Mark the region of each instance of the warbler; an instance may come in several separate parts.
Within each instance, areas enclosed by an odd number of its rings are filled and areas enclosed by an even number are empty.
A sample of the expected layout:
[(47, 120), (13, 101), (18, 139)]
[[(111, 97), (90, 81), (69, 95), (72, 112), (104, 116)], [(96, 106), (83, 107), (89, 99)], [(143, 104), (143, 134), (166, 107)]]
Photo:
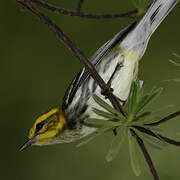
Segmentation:
[[(132, 82), (136, 79), (138, 72), (138, 67), (139, 61), (144, 54), (150, 38), (156, 29), (164, 19), (180, 0), (154, 0), (150, 6), (146, 13), (138, 23), (134, 22), (124, 29), (115, 35), (112, 39), (108, 41), (94, 54), (90, 60), (93, 64), (100, 75), (107, 84), (110, 80), (111, 87), (114, 89), (113, 93), (123, 101), (125, 101), (129, 94)], [(35, 122), (29, 132), (28, 141), (19, 150), (23, 150), (28, 147), (36, 145), (46, 145), (62, 143), (67, 143), (75, 141), (87, 136), (90, 135), (97, 130), (97, 127), (89, 126), (83, 122), (87, 118), (99, 118), (93, 111), (93, 107), (100, 109), (102, 108), (93, 100), (93, 94), (95, 94), (102, 98), (101, 89), (85, 68), (83, 68), (71, 83), (64, 97), (62, 105), (52, 109), (35, 120)], [(107, 98), (106, 100), (110, 105), (110, 102)]]

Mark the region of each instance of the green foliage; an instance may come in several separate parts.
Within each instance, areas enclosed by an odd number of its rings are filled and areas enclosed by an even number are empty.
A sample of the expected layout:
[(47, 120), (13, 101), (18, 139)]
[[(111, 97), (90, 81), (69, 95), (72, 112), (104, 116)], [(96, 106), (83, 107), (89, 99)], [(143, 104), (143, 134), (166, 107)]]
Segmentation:
[[(150, 147), (160, 150), (166, 146), (168, 145), (165, 141), (161, 140), (159, 140), (156, 138), (143, 133), (136, 132), (140, 138), (141, 137), (144, 141), (145, 143), (146, 141), (146, 145), (147, 143)], [(156, 131), (153, 132), (161, 139), (156, 132)], [(152, 129), (151, 130), (152, 132)]]
[(126, 132), (127, 128), (124, 126), (120, 126), (117, 130), (117, 136), (114, 136), (114, 138), (112, 142), (111, 146), (107, 155), (106, 156), (106, 160), (109, 162), (113, 160), (118, 154), (121, 146), (124, 141), (126, 136)]
[[(97, 128), (97, 131), (91, 136), (82, 141), (78, 146), (81, 146), (86, 144), (90, 141), (96, 137), (114, 129), (117, 131), (117, 135), (113, 139), (109, 150), (106, 156), (106, 160), (109, 162), (116, 158), (119, 152), (126, 137), (128, 136), (129, 150), (131, 165), (135, 175), (139, 176), (141, 172), (140, 167), (138, 149), (138, 145), (135, 137), (131, 133), (131, 128), (135, 131), (139, 137), (143, 139), (147, 144), (154, 148), (159, 149), (167, 145), (158, 134), (159, 129), (148, 125), (149, 124), (156, 123), (162, 119), (156, 115), (152, 112), (148, 111), (144, 111), (144, 109), (158, 97), (162, 93), (162, 88), (153, 88), (150, 93), (144, 95), (143, 87), (141, 81), (137, 80), (132, 84), (130, 94), (126, 103), (124, 107), (122, 107), (123, 111), (128, 115), (125, 117), (118, 111), (102, 99), (96, 95), (92, 96), (98, 105), (102, 108), (101, 110), (94, 108), (93, 112), (100, 117), (98, 118), (90, 118), (85, 120), (85, 124), (92, 126)], [(151, 131), (156, 137), (152, 137), (136, 130), (137, 126)], [(121, 104), (121, 100), (117, 97), (118, 103)]]
[(115, 115), (111, 113), (105, 112), (106, 111), (99, 110), (95, 108), (93, 108), (93, 110), (97, 115), (102, 116), (108, 119), (118, 119), (118, 116)]
[(90, 119), (86, 119), (85, 122), (87, 124), (99, 127), (103, 127), (101, 126), (106, 127), (117, 127), (122, 125), (122, 123), (118, 121), (119, 122), (115, 122), (111, 120), (98, 119), (88, 118)]
[(132, 0), (133, 5), (137, 8), (140, 16), (144, 14), (149, 6), (152, 2), (152, 0)]
[(103, 100), (96, 95), (93, 95), (93, 98), (97, 104), (98, 104), (106, 110), (115, 115), (115, 116), (120, 115), (121, 117), (121, 113), (108, 104)]
[(136, 176), (139, 176), (141, 173), (140, 165), (140, 161), (139, 157), (140, 157), (138, 153), (138, 147), (135, 139), (133, 135), (132, 137), (130, 130), (129, 129), (128, 134), (129, 146), (129, 150), (131, 165), (132, 169)]
[[(153, 89), (149, 94), (145, 95), (143, 93), (143, 88), (140, 87), (140, 81), (137, 81), (133, 83), (132, 88), (130, 96), (128, 100), (127, 107), (129, 116), (128, 117), (128, 121), (133, 121), (138, 114), (140, 112), (148, 105), (154, 101), (161, 93), (162, 92), (162, 88), (153, 88)], [(143, 114), (139, 115), (142, 116), (142, 115)], [(146, 114), (147, 116), (147, 113)]]

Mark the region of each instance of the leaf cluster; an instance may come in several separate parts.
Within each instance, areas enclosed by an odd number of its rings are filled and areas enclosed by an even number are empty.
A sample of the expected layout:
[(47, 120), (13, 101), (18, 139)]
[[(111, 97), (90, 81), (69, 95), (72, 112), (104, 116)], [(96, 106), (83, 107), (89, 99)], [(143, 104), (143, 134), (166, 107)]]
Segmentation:
[[(159, 118), (154, 118), (154, 113), (147, 111), (145, 111), (145, 107), (146, 107), (156, 99), (162, 92), (162, 88), (153, 88), (148, 94), (144, 94), (142, 82), (137, 79), (132, 85), (130, 94), (128, 99), (123, 108), (123, 111), (127, 113), (125, 118), (120, 112), (115, 109), (105, 101), (96, 95), (93, 96), (96, 103), (105, 110), (101, 110), (93, 108), (94, 113), (100, 117), (99, 119), (89, 118), (85, 120), (85, 124), (100, 127), (94, 134), (87, 138), (82, 141), (78, 146), (84, 145), (96, 137), (112, 130), (116, 128), (117, 135), (113, 137), (112, 143), (106, 156), (106, 159), (108, 162), (113, 160), (117, 156), (124, 141), (128, 137), (129, 148), (129, 152), (131, 161), (132, 168), (135, 174), (139, 176), (141, 171), (140, 170), (138, 151), (138, 146), (136, 140), (131, 132), (132, 128), (135, 132), (137, 130), (133, 127), (139, 126), (137, 127), (144, 127), (152, 131), (158, 138), (153, 137), (137, 132), (138, 135), (144, 139), (147, 143), (153, 147), (160, 149), (162, 147), (166, 144), (158, 135), (158, 129), (153, 128), (147, 125), (159, 121)], [(121, 103), (120, 99), (116, 97), (119, 103)]]

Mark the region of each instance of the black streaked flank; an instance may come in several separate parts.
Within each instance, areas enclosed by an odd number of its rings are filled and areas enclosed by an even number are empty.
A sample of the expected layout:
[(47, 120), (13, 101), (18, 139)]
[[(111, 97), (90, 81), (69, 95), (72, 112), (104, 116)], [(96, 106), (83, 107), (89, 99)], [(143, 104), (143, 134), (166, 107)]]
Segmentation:
[(150, 18), (150, 19), (151, 23), (150, 21), (151, 25), (152, 25), (155, 20), (156, 17), (162, 5), (163, 4), (159, 5), (157, 9), (155, 11)]
[(109, 58), (109, 61), (105, 64), (104, 68), (103, 73), (105, 73), (109, 67), (110, 64), (112, 60), (116, 58), (119, 54), (120, 53), (116, 52), (117, 53), (110, 57), (112, 58)]
[[(101, 61), (104, 56), (109, 52), (112, 50), (112, 49), (116, 44), (124, 39), (128, 33), (134, 29), (136, 25), (136, 21), (135, 21), (127, 27), (125, 28), (114, 36), (111, 40), (107, 42), (101, 47), (99, 49), (92, 57), (90, 60), (93, 64), (93, 65), (97, 66)], [(67, 109), (70, 104), (72, 103), (73, 99), (76, 94), (76, 93), (81, 86), (82, 84), (86, 82), (88, 77), (90, 76), (88, 71), (87, 70), (83, 68), (81, 72), (79, 72), (75, 79), (71, 84), (67, 90), (63, 99), (63, 106), (62, 104), (63, 110)], [(98, 72), (98, 69), (97, 70)]]
[(97, 81), (94, 81), (92, 87), (92, 92), (94, 93), (98, 85), (96, 82)]

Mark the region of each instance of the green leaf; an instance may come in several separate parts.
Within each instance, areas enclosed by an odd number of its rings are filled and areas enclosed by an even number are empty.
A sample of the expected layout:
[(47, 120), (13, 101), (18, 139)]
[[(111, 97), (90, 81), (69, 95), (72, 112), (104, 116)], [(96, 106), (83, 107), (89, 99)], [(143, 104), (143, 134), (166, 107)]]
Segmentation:
[(123, 124), (119, 122), (110, 121), (110, 120), (99, 119), (91, 118), (87, 118), (89, 119), (85, 119), (84, 122), (88, 124), (90, 124), (96, 126), (112, 127), (120, 126)]
[(147, 124), (150, 124), (155, 123), (161, 120), (163, 118), (154, 115), (149, 112), (147, 112), (140, 114), (137, 118), (137, 120), (132, 123), (134, 124), (142, 126), (141, 125), (143, 126)]
[(152, 141), (147, 138), (144, 138), (140, 136), (144, 141), (147, 145), (154, 149), (161, 150), (164, 148), (162, 146), (157, 144), (157, 143)]
[(160, 139), (158, 139), (149, 135), (145, 134), (146, 133), (141, 133), (136, 131), (136, 132), (140, 138), (144, 140), (145, 142), (146, 143), (153, 148), (160, 150), (161, 149), (168, 145), (166, 142)]
[[(159, 96), (162, 91), (162, 88), (158, 88), (158, 89), (153, 88), (153, 90), (147, 95), (143, 95), (143, 89), (140, 84), (140, 81), (138, 80), (132, 84), (132, 87), (130, 95), (128, 99), (128, 105), (127, 103), (128, 112), (128, 116), (127, 120), (130, 122), (135, 121), (137, 121), (138, 118), (142, 118), (140, 117), (136, 118), (137, 114), (146, 106), (152, 102)], [(150, 114), (145, 114), (143, 115), (147, 116)]]
[(145, 105), (149, 96), (148, 95), (144, 95), (140, 100), (137, 105), (136, 108), (135, 112), (137, 113), (143, 108), (144, 108)]
[[(163, 131), (162, 127), (155, 126), (151, 126), (145, 125), (142, 127), (149, 129), (157, 134), (160, 133), (164, 132)], [(162, 140), (162, 141), (166, 142), (163, 140)]]
[(138, 102), (142, 99), (143, 95), (143, 86), (141, 86), (141, 81), (139, 80), (137, 80), (137, 93), (136, 97), (137, 95), (136, 100)]
[(118, 119), (119, 121), (119, 117), (114, 115), (114, 114), (109, 113), (95, 108), (93, 108), (93, 113), (94, 111), (97, 115), (105, 117), (109, 119)]
[(132, 93), (130, 101), (130, 111), (132, 111), (132, 110), (136, 104), (137, 100), (137, 96), (138, 88), (137, 82), (134, 82), (133, 84)]
[[(119, 108), (120, 106), (123, 111), (124, 113), (125, 111), (124, 105), (126, 104), (126, 99), (125, 101), (120, 99), (120, 98), (114, 95), (115, 99), (116, 98)], [(121, 112), (120, 114), (122, 115)], [(123, 115), (122, 117), (124, 117)], [(122, 106), (122, 104), (123, 104), (123, 105)]]
[(139, 112), (146, 106), (153, 102), (161, 93), (163, 89), (164, 88), (161, 88), (155, 89), (155, 87), (149, 95), (145, 95), (141, 100), (139, 103), (137, 110), (137, 114)]
[(143, 88), (141, 86), (141, 82), (139, 80), (135, 80), (137, 81), (133, 82), (131, 89), (131, 91), (130, 95), (128, 99), (128, 104), (127, 106), (129, 115), (131, 114), (132, 117), (134, 117), (136, 113), (136, 110), (138, 106), (139, 102), (142, 98), (143, 94)]
[(116, 158), (116, 157), (118, 154), (121, 146), (124, 141), (126, 136), (126, 132), (127, 128), (125, 126), (121, 126), (123, 127), (120, 127), (116, 130), (118, 130), (116, 137), (115, 135), (110, 148), (107, 155), (106, 156), (106, 160), (109, 162)]
[(141, 174), (140, 164), (140, 161), (139, 156), (137, 143), (135, 137), (131, 135), (131, 133), (129, 129), (128, 134), (129, 145), (129, 149), (131, 164), (133, 171), (137, 177), (138, 176)]
[(159, 113), (163, 111), (167, 112), (165, 111), (175, 106), (171, 104), (169, 105), (163, 106), (160, 108), (155, 110), (154, 109), (152, 113), (154, 114)]
[(93, 97), (93, 98), (97, 104), (98, 104), (105, 109), (111, 113), (116, 114), (120, 116), (121, 114), (121, 113), (112, 107), (107, 103), (99, 97), (98, 96), (94, 94)]
[(145, 112), (141, 114), (136, 117), (134, 121), (138, 121), (139, 122), (140, 121), (141, 122), (147, 119), (147, 117), (151, 115), (151, 112)]
[(159, 131), (163, 131), (157, 127), (146, 127), (148, 126), (144, 127), (148, 129), (151, 131), (158, 137), (159, 137), (160, 141), (162, 142), (163, 146), (165, 146), (169, 145), (164, 139), (163, 140), (159, 134)]
[(108, 131), (112, 129), (113, 128), (109, 128), (105, 127), (106, 128), (101, 128), (96, 131), (96, 132), (89, 136), (85, 138), (78, 144), (77, 145), (76, 147), (80, 147), (87, 144), (88, 143), (97, 137)]

